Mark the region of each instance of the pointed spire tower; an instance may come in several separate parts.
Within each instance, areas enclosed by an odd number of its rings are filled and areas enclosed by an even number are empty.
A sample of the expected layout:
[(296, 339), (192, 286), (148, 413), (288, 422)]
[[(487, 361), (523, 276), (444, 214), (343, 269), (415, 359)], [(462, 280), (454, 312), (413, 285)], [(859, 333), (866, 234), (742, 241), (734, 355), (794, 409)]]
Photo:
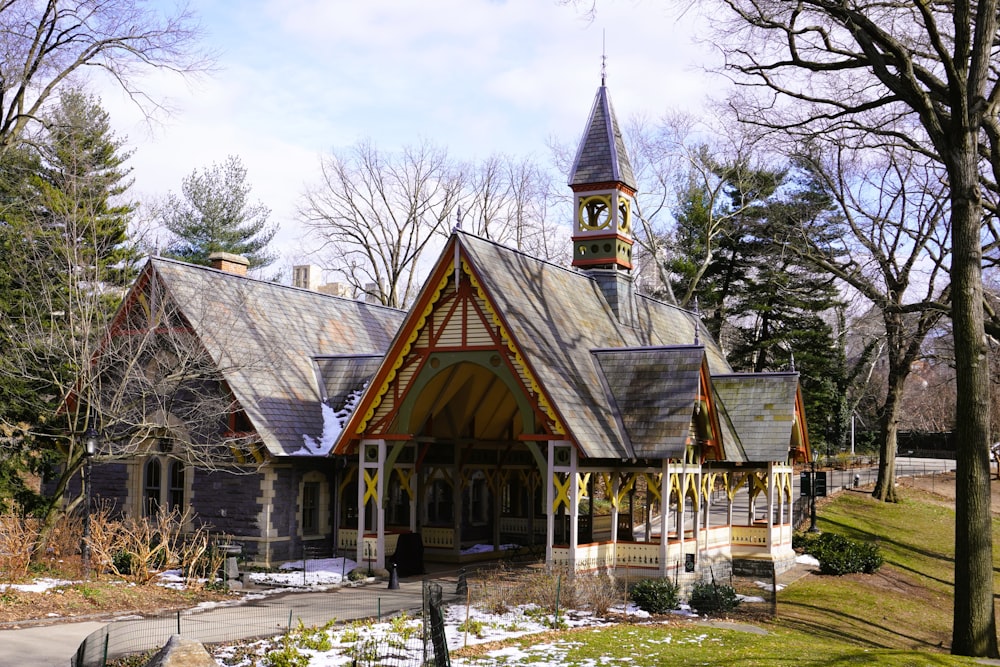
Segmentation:
[(603, 67), (601, 81), (569, 178), (569, 184), (574, 193), (573, 266), (584, 270), (598, 280), (612, 308), (623, 322), (630, 323), (632, 308), (632, 219), (637, 189), (633, 172), (605, 83)]

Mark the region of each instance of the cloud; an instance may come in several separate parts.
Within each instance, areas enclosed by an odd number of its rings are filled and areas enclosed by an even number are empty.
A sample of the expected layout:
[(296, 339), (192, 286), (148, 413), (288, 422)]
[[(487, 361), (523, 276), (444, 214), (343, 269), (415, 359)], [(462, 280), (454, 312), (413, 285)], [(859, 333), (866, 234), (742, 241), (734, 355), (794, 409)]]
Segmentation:
[(656, 118), (669, 108), (696, 108), (717, 83), (699, 71), (709, 52), (691, 43), (698, 18), (672, 19), (661, 2), (601, 1), (595, 20), (586, 20), (580, 6), (547, 0), (455, 0), (335, 2), (324, 0), (258, 0), (240, 3), (193, 2), (193, 10), (200, 12), (209, 45), (221, 52), (218, 72), (190, 82), (168, 73), (147, 74), (142, 86), (155, 98), (166, 100), (175, 111), (150, 130), (134, 106), (105, 81), (99, 90), (116, 127), (136, 150), (132, 159), (137, 193), (147, 198), (178, 190), (183, 175), (234, 154), (243, 158), (256, 197), (272, 208), (286, 244), (296, 237), (295, 206), (305, 184), (316, 179), (319, 155), (367, 137), (389, 151), (425, 139), (449, 149), (455, 157), (474, 160), (498, 151), (547, 158), (546, 140), (551, 136), (571, 145), (578, 140), (600, 79), (602, 49), (606, 49), (608, 84), (620, 118), (641, 114)]

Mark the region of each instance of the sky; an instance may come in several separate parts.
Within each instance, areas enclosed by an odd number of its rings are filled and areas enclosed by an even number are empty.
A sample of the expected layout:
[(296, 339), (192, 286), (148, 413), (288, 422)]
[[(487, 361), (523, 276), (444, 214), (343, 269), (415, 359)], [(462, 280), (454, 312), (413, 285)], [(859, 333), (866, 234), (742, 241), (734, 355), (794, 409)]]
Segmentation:
[(674, 3), (657, 0), (598, 0), (596, 16), (588, 16), (589, 3), (571, 4), (549, 0), (195, 0), (188, 5), (200, 16), (204, 45), (218, 53), (215, 70), (192, 79), (159, 72), (144, 75), (140, 86), (172, 110), (152, 124), (109, 82), (97, 87), (117, 133), (133, 150), (133, 196), (144, 201), (179, 192), (183, 176), (236, 155), (245, 163), (254, 198), (269, 207), (280, 230), (276, 240), (283, 258), (280, 269), (307, 262), (310, 246), (296, 220), (296, 206), (306, 186), (318, 180), (320, 156), (368, 138), (381, 150), (393, 151), (428, 140), (458, 159), (474, 161), (498, 152), (530, 157), (549, 163), (548, 140), (575, 146), (582, 132), (601, 78), (602, 54), (606, 55), (607, 86), (620, 121), (637, 116), (655, 120), (669, 110), (696, 110), (721, 81), (703, 70), (715, 55), (709, 46), (695, 43), (697, 17), (677, 15)]

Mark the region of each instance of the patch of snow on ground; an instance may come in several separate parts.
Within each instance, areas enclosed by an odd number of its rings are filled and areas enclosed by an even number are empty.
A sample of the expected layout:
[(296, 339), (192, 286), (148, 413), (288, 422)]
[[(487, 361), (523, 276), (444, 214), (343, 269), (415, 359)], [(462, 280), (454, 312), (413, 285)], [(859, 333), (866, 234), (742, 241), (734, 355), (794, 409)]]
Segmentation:
[(796, 563), (801, 564), (818, 567), (820, 564), (818, 560), (814, 556), (807, 554), (802, 554), (797, 556), (795, 560)]
[(249, 573), (248, 577), (251, 582), (258, 585), (292, 587), (337, 585), (342, 582), (350, 572), (358, 566), (353, 560), (346, 558), (332, 558), (306, 560), (303, 572), (303, 561), (294, 561), (284, 564), (279, 568), (280, 572), (258, 573)]
[(13, 590), (23, 592), (42, 593), (52, 589), (72, 585), (79, 582), (68, 580), (45, 578), (39, 578), (28, 584), (0, 584), (0, 592), (5, 592), (9, 590)]
[[(476, 544), (462, 550), (460, 554), (464, 555), (493, 552), (494, 550), (492, 545), (486, 544)], [(504, 544), (499, 547), (500, 551), (516, 549), (520, 548), (520, 545), (516, 544)]]

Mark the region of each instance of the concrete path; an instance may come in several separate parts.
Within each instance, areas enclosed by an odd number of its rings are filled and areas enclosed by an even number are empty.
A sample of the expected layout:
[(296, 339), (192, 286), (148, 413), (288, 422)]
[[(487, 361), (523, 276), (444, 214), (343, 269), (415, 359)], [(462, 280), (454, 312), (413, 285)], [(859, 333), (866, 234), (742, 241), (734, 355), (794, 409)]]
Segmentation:
[[(106, 649), (109, 658), (128, 653), (160, 648), (173, 633), (209, 644), (279, 634), (301, 622), (307, 626), (321, 625), (333, 619), (341, 621), (394, 615), (400, 611), (416, 614), (422, 607), (423, 580), (401, 580), (399, 590), (388, 590), (385, 582), (357, 587), (332, 588), (322, 592), (294, 592), (264, 597), (239, 604), (199, 611), (188, 611), (150, 618), (41, 625), (0, 631), (0, 667), (68, 667), (83, 641), (88, 640), (85, 665), (98, 664)], [(441, 584), (445, 600), (455, 594), (455, 579), (434, 579)], [(106, 627), (107, 633), (94, 634)]]

